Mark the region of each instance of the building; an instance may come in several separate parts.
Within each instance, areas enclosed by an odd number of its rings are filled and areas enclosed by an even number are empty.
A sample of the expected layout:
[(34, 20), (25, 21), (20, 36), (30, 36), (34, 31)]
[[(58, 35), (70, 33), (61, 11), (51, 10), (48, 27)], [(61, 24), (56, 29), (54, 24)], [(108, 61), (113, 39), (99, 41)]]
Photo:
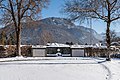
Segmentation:
[(46, 55), (46, 46), (36, 45), (37, 46), (32, 46), (32, 56), (35, 57), (45, 57)]
[(39, 46), (41, 45), (33, 46), (32, 47), (32, 53), (33, 57), (53, 57), (57, 56), (68, 57), (84, 57), (85, 56), (84, 53), (85, 55), (84, 51), (84, 47), (79, 45), (80, 46), (75, 45), (69, 46), (71, 45), (62, 44), (54, 43), (50, 43), (52, 44), (48, 44), (47, 46), (41, 46), (43, 45)]
[(72, 57), (84, 57), (85, 55), (85, 51), (84, 46), (80, 45), (72, 45), (71, 47)]

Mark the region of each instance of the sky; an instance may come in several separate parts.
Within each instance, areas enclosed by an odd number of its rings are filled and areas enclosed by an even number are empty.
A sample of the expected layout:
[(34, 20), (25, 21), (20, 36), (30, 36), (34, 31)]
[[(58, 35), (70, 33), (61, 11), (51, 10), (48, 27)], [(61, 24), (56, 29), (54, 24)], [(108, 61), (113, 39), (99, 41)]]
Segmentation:
[[(64, 18), (68, 16), (64, 16), (66, 15), (60, 13), (62, 5), (64, 4), (64, 0), (50, 0), (50, 2), (48, 8), (43, 9), (42, 12), (42, 18), (55, 17), (60, 17)], [(95, 20), (93, 21), (92, 22), (92, 29), (93, 29), (99, 33), (105, 32), (106, 30), (106, 23), (100, 20)], [(116, 32), (120, 32), (120, 22), (114, 22), (116, 23), (112, 23), (110, 30), (111, 28), (111, 30), (115, 30)], [(81, 23), (83, 24), (77, 24), (83, 26), (90, 28), (90, 25), (86, 23)]]
[(42, 12), (42, 16), (43, 18), (52, 17), (66, 17), (64, 15), (60, 13), (62, 5), (64, 4), (64, 0), (50, 0), (50, 4), (49, 2), (48, 8), (43, 9)]

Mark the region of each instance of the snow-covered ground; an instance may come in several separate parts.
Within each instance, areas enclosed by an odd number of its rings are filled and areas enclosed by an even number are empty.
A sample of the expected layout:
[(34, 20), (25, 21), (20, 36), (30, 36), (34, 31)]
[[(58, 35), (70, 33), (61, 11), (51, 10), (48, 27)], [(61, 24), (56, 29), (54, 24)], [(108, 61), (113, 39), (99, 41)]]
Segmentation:
[(86, 58), (66, 57), (56, 57), (52, 58), (48, 57), (34, 58), (26, 58), (20, 57), (22, 58), (15, 57), (17, 58), (8, 58), (0, 59), (0, 80), (120, 80), (120, 60), (115, 60), (115, 59), (110, 62), (105, 62), (104, 60), (106, 59), (92, 58)]
[(102, 63), (102, 65), (106, 67), (106, 70), (107, 68), (110, 74), (111, 80), (120, 80), (120, 59), (113, 59), (109, 62)]

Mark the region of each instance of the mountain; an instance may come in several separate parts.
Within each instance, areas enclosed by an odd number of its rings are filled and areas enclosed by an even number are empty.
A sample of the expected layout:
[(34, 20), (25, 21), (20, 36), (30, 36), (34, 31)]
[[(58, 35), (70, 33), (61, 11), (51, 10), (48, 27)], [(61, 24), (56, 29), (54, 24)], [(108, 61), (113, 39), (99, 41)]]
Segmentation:
[[(99, 41), (100, 39), (101, 41), (101, 37), (95, 30), (88, 28), (87, 28), (83, 26), (78, 26), (76, 25), (68, 19), (63, 18), (49, 17), (51, 18), (47, 18), (37, 21), (34, 22), (22, 23), (23, 28), (22, 26), (22, 30), (21, 37), (22, 44), (34, 44), (32, 45), (40, 44), (46, 44), (48, 42), (54, 42), (63, 43), (70, 42), (82, 44), (88, 43), (89, 45), (90, 41), (91, 38), (93, 44), (94, 43), (95, 43)], [(9, 25), (1, 29), (0, 30), (0, 34), (3, 30), (5, 31), (8, 38), (9, 38), (12, 33), (12, 36), (15, 32), (13, 25)]]

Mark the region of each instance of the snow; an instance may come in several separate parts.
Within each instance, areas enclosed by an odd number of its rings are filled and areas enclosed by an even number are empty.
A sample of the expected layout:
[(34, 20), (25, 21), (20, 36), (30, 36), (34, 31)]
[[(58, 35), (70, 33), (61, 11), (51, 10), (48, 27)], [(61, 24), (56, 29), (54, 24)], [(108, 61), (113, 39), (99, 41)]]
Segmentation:
[(109, 62), (106, 62), (102, 64), (105, 65), (110, 72), (110, 74), (111, 80), (120, 80), (120, 59), (113, 59)]
[(14, 58), (1, 58), (0, 61), (0, 80), (120, 80), (120, 60), (114, 59), (113, 58), (111, 62), (106, 62), (104, 58), (93, 58), (75, 57), (40, 57), (33, 57), (35, 58), (30, 57), (26, 58), (22, 57), (16, 57)]
[[(47, 43), (47, 45), (32, 45), (32, 48), (40, 48), (44, 49), (42, 48), (54, 47), (58, 47), (58, 48), (62, 47), (75, 48), (85, 48), (89, 47), (98, 48), (107, 48), (107, 46), (102, 46), (100, 43), (95, 45), (77, 45), (79, 44), (70, 45), (58, 43)], [(23, 46), (23, 45), (22, 44), (22, 46)]]
[(71, 47), (69, 45), (57, 43), (49, 43), (47, 47)]

